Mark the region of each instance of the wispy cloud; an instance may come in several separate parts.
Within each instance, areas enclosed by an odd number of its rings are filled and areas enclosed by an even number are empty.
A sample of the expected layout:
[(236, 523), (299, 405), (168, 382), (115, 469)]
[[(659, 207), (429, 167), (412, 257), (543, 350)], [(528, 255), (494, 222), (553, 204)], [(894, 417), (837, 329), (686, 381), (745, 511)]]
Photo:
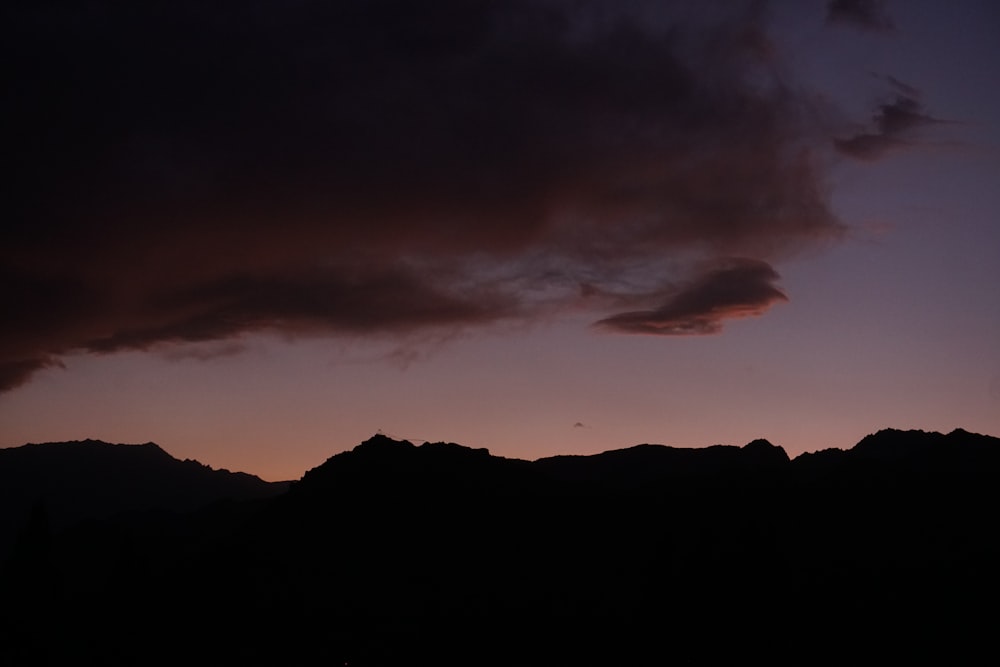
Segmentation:
[(836, 139), (833, 143), (839, 152), (852, 158), (865, 161), (875, 161), (895, 150), (914, 145), (914, 136), (923, 127), (943, 122), (927, 114), (918, 98), (914, 95), (917, 91), (911, 87), (889, 77), (895, 88), (907, 92), (898, 94), (892, 102), (879, 105), (878, 110), (873, 117), (874, 131), (864, 130), (844, 139)]
[(664, 295), (663, 302), (653, 309), (624, 312), (598, 321), (597, 326), (610, 331), (671, 336), (713, 334), (721, 331), (726, 320), (761, 315), (775, 303), (788, 300), (786, 295), (774, 285), (780, 275), (764, 261), (745, 259), (733, 259), (704, 273), (691, 282), (675, 289)]

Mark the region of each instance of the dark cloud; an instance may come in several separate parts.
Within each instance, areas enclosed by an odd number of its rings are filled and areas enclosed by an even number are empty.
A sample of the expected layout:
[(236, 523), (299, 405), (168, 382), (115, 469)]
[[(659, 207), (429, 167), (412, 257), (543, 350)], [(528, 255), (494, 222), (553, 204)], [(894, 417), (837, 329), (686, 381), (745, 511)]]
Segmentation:
[(830, 0), (827, 4), (827, 23), (841, 23), (865, 30), (880, 32), (889, 32), (895, 30), (895, 25), (887, 13), (884, 0)]
[(58, 367), (62, 364), (56, 359), (50, 356), (7, 360), (0, 361), (0, 392), (9, 390), (25, 384), (34, 373), (49, 367)]
[(163, 357), (169, 360), (178, 361), (186, 360), (207, 361), (235, 356), (245, 351), (245, 346), (238, 341), (229, 340), (225, 341), (214, 341), (202, 344), (190, 344), (182, 346), (171, 347), (163, 351)]
[[(873, 117), (875, 132), (860, 132), (846, 139), (838, 139), (833, 142), (838, 151), (850, 157), (865, 161), (873, 161), (881, 158), (891, 151), (912, 145), (912, 138), (916, 131), (925, 126), (943, 122), (926, 114), (919, 100), (913, 96), (899, 93), (893, 102), (880, 105), (877, 113)], [(914, 89), (894, 79), (890, 79), (896, 89)]]
[[(100, 0), (86, 3), (9, 2), (4, 8), (4, 144), (8, 165), (0, 248), (0, 293), (6, 320), (0, 339), (0, 366), (8, 388), (67, 353), (115, 351), (230, 340), (247, 333), (405, 336), (420, 331), (453, 331), (583, 302), (580, 284), (604, 293), (645, 295), (686, 276), (680, 257), (751, 256), (770, 260), (842, 232), (829, 210), (809, 101), (774, 75), (759, 2), (710, 4), (544, 0), (480, 0), (209, 3), (182, 0), (124, 3)], [(900, 123), (884, 110), (887, 126)]]
[(706, 272), (691, 282), (668, 293), (660, 306), (649, 310), (625, 312), (598, 321), (595, 325), (606, 330), (629, 333), (663, 335), (698, 335), (719, 333), (725, 320), (762, 314), (776, 302), (787, 301), (787, 296), (772, 284), (780, 277), (767, 262), (747, 259), (734, 259)]
[(504, 317), (507, 304), (484, 290), (479, 294), (456, 295), (433, 289), (419, 277), (398, 270), (376, 274), (369, 271), (356, 276), (331, 272), (315, 275), (282, 276), (262, 275), (230, 278), (217, 283), (202, 283), (193, 288), (156, 297), (148, 314), (134, 322), (123, 321), (111, 335), (86, 341), (82, 346), (92, 352), (108, 352), (126, 349), (144, 349), (159, 342), (199, 342), (223, 339), (247, 331), (272, 330), (307, 333), (321, 331), (366, 334), (383, 330), (407, 331), (433, 324), (467, 323)]

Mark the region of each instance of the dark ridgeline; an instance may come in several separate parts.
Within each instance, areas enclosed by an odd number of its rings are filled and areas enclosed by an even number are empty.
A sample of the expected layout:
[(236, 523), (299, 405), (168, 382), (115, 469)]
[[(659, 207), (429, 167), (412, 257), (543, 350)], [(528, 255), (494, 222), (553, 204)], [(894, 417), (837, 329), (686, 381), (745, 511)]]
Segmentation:
[[(248, 476), (238, 482), (192, 462), (178, 462), (151, 445), (124, 448), (170, 468), (214, 475), (221, 482), (211, 494), (192, 480), (152, 493), (152, 483), (118, 488), (120, 507), (89, 495), (103, 486), (87, 481), (84, 446), (65, 478), (64, 496), (25, 508), (2, 574), (1, 664), (175, 664), (180, 660), (219, 664), (481, 665), (710, 664), (732, 659), (787, 664), (967, 660), (991, 646), (996, 625), (1000, 439), (957, 431), (947, 434), (887, 430), (866, 438), (850, 451), (830, 450), (789, 459), (783, 450), (759, 439), (744, 447), (685, 449), (646, 445), (589, 456), (559, 456), (528, 463), (444, 442), (416, 446), (379, 435), (327, 461), (270, 501), (261, 498), (278, 490)], [(31, 486), (8, 457), (17, 450), (0, 450), (0, 476)], [(74, 495), (85, 520), (56, 526), (56, 516)], [(91, 444), (94, 457), (113, 457), (114, 446)]]
[(12, 526), (21, 522), (35, 504), (43, 503), (55, 530), (89, 520), (101, 520), (125, 513), (140, 513), (149, 510), (190, 511), (216, 501), (273, 497), (287, 490), (288, 482), (270, 483), (248, 474), (212, 469), (194, 460), (178, 461), (154, 443), (138, 445), (116, 445), (94, 440), (33, 444), (0, 450), (0, 555), (11, 546)]

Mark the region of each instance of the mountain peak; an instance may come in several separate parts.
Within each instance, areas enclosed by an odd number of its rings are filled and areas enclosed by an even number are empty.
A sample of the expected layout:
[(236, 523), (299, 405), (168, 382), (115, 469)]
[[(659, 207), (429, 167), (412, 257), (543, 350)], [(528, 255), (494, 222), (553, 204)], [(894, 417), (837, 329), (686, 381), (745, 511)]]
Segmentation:
[(373, 436), (357, 445), (354, 449), (354, 451), (373, 449), (388, 449), (392, 448), (399, 449), (411, 449), (415, 447), (409, 440), (396, 440), (380, 432), (376, 432)]
[(741, 450), (762, 462), (782, 464), (790, 461), (786, 451), (781, 447), (773, 444), (765, 439), (760, 438), (752, 441), (744, 446)]
[(917, 466), (938, 471), (960, 467), (974, 469), (985, 460), (995, 460), (1000, 457), (1000, 439), (956, 429), (946, 435), (935, 431), (883, 429), (862, 439), (851, 451), (851, 455), (860, 459), (898, 465)]

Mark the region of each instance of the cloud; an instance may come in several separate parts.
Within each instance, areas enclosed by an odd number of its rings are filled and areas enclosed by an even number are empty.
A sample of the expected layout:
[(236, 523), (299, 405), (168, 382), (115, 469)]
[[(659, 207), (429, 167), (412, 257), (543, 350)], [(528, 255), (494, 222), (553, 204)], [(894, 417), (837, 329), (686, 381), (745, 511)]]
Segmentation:
[(208, 361), (235, 356), (245, 351), (245, 345), (235, 340), (227, 340), (225, 341), (213, 341), (201, 344), (195, 343), (182, 346), (173, 346), (163, 350), (162, 356), (167, 360), (176, 361), (192, 360), (199, 361)]
[[(846, 139), (835, 139), (834, 144), (837, 150), (846, 156), (863, 161), (875, 161), (895, 150), (914, 145), (913, 137), (919, 129), (926, 126), (944, 122), (925, 113), (922, 105), (916, 97), (910, 94), (898, 94), (892, 102), (880, 105), (877, 112), (873, 117), (876, 132), (860, 132)], [(890, 81), (896, 89), (915, 92), (913, 88), (890, 77)]]
[(40, 357), (6, 360), (0, 361), (0, 392), (11, 390), (26, 383), (34, 373), (49, 367), (61, 367), (59, 360), (49, 356), (41, 356)]
[(830, 0), (827, 4), (827, 23), (840, 23), (864, 30), (879, 32), (890, 32), (895, 29), (895, 25), (887, 13), (884, 0)]
[(443, 334), (504, 321), (533, 319), (569, 307), (607, 304), (580, 295), (584, 284), (603, 294), (640, 297), (691, 278), (691, 266), (714, 257), (742, 256), (771, 261), (841, 235), (844, 229), (830, 211), (819, 152), (824, 144), (808, 98), (786, 83), (768, 45), (759, 3), (720, 3), (701, 8), (645, 2), (343, 0), (336, 3), (255, 2), (248, 5), (152, 0), (141, 3), (15, 3), (9, 10), (6, 159), (19, 167), (8, 179), (0, 246), (0, 300), (8, 323), (0, 334), (0, 363), (8, 389), (63, 355), (230, 341), (249, 334), (406, 337), (431, 331)]
[[(155, 312), (132, 323), (123, 321), (110, 336), (91, 339), (83, 345), (90, 352), (108, 352), (126, 349), (143, 349), (162, 341), (197, 342), (223, 339), (245, 331), (268, 330), (308, 333), (325, 331), (364, 334), (385, 330), (407, 331), (431, 324), (470, 323), (479, 319), (492, 320), (501, 317), (504, 311), (502, 300), (486, 293), (458, 295), (432, 288), (419, 278), (403, 271), (369, 271), (346, 275), (333, 271), (288, 276), (260, 275), (230, 278), (216, 283), (202, 283), (193, 288), (160, 295), (152, 305)], [(162, 313), (162, 322), (150, 323)]]
[(886, 75), (884, 78), (893, 88), (903, 95), (913, 98), (919, 98), (921, 93), (917, 88), (906, 83), (891, 75)]
[(653, 309), (625, 312), (600, 320), (595, 325), (608, 331), (660, 335), (698, 335), (719, 333), (727, 319), (761, 315), (776, 302), (787, 301), (786, 295), (772, 284), (780, 277), (767, 262), (747, 259), (733, 259), (700, 275), (693, 281), (668, 293), (661, 305)]

